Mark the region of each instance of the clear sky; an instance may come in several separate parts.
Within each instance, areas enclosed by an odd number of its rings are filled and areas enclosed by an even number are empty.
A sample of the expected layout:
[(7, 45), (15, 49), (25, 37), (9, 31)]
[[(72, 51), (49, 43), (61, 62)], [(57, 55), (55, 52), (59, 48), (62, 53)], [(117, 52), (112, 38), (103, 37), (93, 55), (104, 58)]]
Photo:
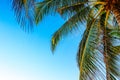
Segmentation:
[(52, 55), (52, 53), (50, 49), (50, 40), (52, 36), (52, 35), (64, 22), (64, 21), (59, 15), (53, 16), (49, 16), (44, 19), (40, 24), (40, 25), (34, 28), (33, 32), (29, 33), (24, 32), (17, 23), (15, 19), (14, 15), (11, 9), (9, 0), (1, 0), (0, 7), (0, 80), (78, 80), (79, 76), (79, 71), (77, 65), (76, 59), (76, 55), (80, 39), (81, 39), (81, 34), (78, 32), (74, 32), (70, 35), (69, 35), (61, 41), (57, 48), (55, 52), (55, 55)]

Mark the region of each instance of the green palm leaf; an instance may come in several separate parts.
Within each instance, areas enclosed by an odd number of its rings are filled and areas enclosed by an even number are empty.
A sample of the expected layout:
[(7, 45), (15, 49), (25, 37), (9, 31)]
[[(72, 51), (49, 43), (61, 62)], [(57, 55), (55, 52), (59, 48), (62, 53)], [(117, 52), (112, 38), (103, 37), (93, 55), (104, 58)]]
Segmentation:
[(36, 15), (35, 19), (37, 24), (46, 16), (49, 14), (54, 14), (59, 11), (60, 8), (66, 6), (67, 5), (68, 6), (74, 4), (72, 3), (76, 3), (83, 0), (78, 0), (80, 1), (76, 0), (59, 0), (61, 1), (57, 0), (45, 0), (41, 2), (38, 2), (36, 5)]
[(78, 79), (83, 80), (89, 80), (93, 79), (96, 80), (97, 78), (93, 76), (96, 75), (94, 74), (99, 75), (97, 74), (98, 72), (100, 77), (101, 75), (101, 78), (98, 77), (99, 80), (100, 79), (103, 77), (104, 80), (104, 74), (99, 70), (102, 68), (104, 68), (104, 65), (103, 67), (100, 60), (101, 60), (100, 56), (101, 57), (99, 53), (101, 52), (99, 51), (98, 47), (100, 43), (101, 45), (100, 38), (97, 36), (100, 35), (100, 31), (98, 27), (96, 27), (99, 23), (99, 21), (95, 21), (94, 25), (90, 26), (91, 23), (92, 25), (92, 21), (90, 21), (87, 26), (88, 26), (85, 32), (84, 31), (84, 35), (82, 41), (80, 43), (78, 54), (78, 59), (77, 57), (78, 61), (78, 65), (80, 69), (80, 78)]
[(66, 5), (70, 2), (72, 1), (67, 2), (69, 1), (67, 0), (61, 0), (60, 2), (57, 0), (45, 0), (41, 2), (38, 2), (36, 5), (36, 14), (35, 19), (37, 24), (46, 16), (49, 14), (51, 14), (56, 13), (58, 8), (64, 5)]
[(33, 27), (33, 25), (35, 21), (34, 16), (35, 8), (35, 4), (36, 0), (12, 0), (12, 8), (14, 11), (16, 18), (18, 22), (24, 30), (31, 30)]
[(66, 21), (61, 28), (55, 32), (53, 36), (51, 41), (52, 47), (52, 51), (54, 51), (56, 46), (60, 40), (62, 38), (64, 38), (62, 37), (68, 34), (68, 33), (79, 28), (81, 23), (83, 23), (89, 16), (88, 15), (90, 14), (85, 12), (90, 10), (90, 8), (88, 7), (86, 7), (83, 9), (78, 13), (73, 16), (68, 20), (67, 19), (67, 23)]

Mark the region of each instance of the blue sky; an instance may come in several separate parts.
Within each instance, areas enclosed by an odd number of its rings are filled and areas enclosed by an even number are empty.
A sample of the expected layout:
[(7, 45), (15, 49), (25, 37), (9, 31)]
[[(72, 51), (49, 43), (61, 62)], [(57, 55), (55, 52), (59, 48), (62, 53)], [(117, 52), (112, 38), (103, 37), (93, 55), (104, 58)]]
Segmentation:
[(38, 26), (34, 28), (33, 32), (29, 33), (24, 32), (17, 23), (14, 16), (10, 6), (10, 0), (3, 0), (1, 1), (0, 10), (0, 80), (78, 80), (79, 76), (79, 73), (76, 60), (76, 55), (78, 47), (79, 42), (81, 38), (81, 34), (78, 32), (74, 32), (70, 35), (69, 35), (61, 41), (56, 50), (54, 55), (52, 55), (52, 53), (50, 49), (50, 42), (52, 35), (64, 22), (64, 21), (59, 15), (53, 16), (49, 16), (44, 19)]

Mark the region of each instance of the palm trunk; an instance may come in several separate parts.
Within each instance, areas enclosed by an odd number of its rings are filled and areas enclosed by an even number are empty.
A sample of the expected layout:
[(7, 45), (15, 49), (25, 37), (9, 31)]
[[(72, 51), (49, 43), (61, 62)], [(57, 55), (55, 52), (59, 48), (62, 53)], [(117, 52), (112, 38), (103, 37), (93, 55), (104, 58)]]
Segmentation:
[(103, 52), (105, 66), (106, 68), (106, 80), (111, 80), (109, 70), (109, 65), (108, 60), (109, 56), (108, 58), (107, 47), (107, 38), (106, 33), (107, 35), (106, 31), (106, 27), (105, 26), (103, 31), (105, 32), (103, 32), (104, 36), (103, 35), (104, 48), (104, 54)]
[(119, 27), (120, 29), (120, 10), (118, 6), (117, 8), (115, 4), (112, 8), (112, 11), (117, 21)]

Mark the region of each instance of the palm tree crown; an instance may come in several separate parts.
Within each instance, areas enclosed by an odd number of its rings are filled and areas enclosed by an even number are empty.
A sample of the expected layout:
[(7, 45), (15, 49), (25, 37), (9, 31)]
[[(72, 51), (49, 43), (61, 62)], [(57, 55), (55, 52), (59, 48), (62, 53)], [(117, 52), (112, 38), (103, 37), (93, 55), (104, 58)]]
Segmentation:
[(18, 22), (22, 25), (32, 23), (36, 22), (34, 23), (38, 24), (46, 15), (58, 13), (64, 18), (67, 19), (65, 23), (61, 26), (61, 28), (56, 31), (53, 36), (51, 42), (52, 47), (52, 51), (54, 51), (60, 39), (67, 35), (68, 33), (74, 30), (74, 31), (81, 28), (80, 27), (82, 23), (86, 24), (86, 29), (84, 32), (82, 40), (80, 42), (79, 48), (77, 56), (78, 65), (80, 70), (80, 80), (106, 80), (104, 79), (111, 80), (119, 80), (120, 78), (120, 70), (119, 65), (120, 57), (119, 52), (120, 54), (120, 45), (114, 45), (115, 40), (120, 40), (120, 29), (119, 31), (120, 25), (120, 1), (118, 0), (44, 0), (40, 1), (34, 0), (13, 0), (13, 9), (15, 12)]

